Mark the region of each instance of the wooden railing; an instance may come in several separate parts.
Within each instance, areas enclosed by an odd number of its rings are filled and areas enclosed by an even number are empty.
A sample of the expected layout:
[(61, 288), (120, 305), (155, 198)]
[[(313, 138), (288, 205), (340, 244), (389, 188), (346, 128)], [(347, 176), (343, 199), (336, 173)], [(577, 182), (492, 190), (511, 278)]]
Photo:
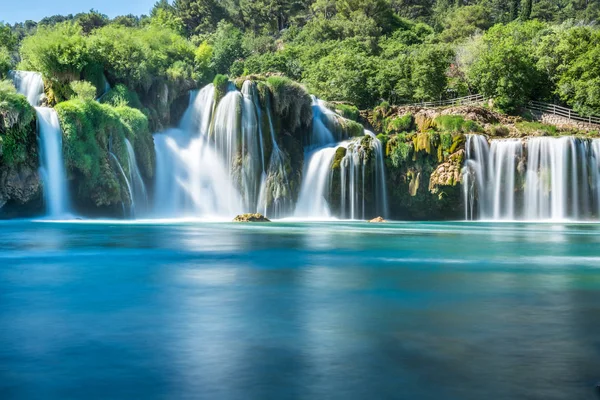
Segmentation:
[(579, 114), (573, 110), (569, 108), (560, 106), (553, 104), (535, 101), (530, 101), (527, 106), (528, 109), (533, 112), (538, 112), (555, 115), (573, 121), (578, 122), (582, 122), (586, 123), (590, 125), (595, 125), (600, 126), (600, 117), (591, 115), (589, 116), (583, 116)]
[(485, 96), (478, 94), (448, 100), (444, 100), (432, 102), (422, 102), (418, 103), (406, 104), (403, 106), (410, 106), (430, 108), (441, 107), (454, 106), (469, 105), (480, 104), (486, 101)]

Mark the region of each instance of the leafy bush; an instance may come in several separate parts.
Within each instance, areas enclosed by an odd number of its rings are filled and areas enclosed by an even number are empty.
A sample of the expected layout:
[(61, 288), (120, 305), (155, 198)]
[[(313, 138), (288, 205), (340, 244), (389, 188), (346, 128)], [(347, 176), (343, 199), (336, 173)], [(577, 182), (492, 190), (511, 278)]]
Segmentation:
[(413, 127), (413, 118), (412, 114), (406, 114), (401, 117), (391, 117), (387, 118), (384, 122), (384, 129), (387, 134), (406, 132), (411, 131)]
[(90, 100), (94, 100), (96, 93), (96, 88), (90, 83), (86, 81), (74, 81), (70, 83), (71, 90), (73, 91), (74, 95), (71, 99), (76, 99), (85, 101)]
[(336, 112), (341, 115), (345, 118), (350, 119), (354, 121), (357, 121), (360, 115), (358, 108), (356, 106), (348, 104), (339, 103), (334, 106)]
[(465, 120), (463, 116), (457, 115), (441, 115), (436, 117), (434, 121), (438, 129), (448, 132), (456, 133), (460, 132), (464, 133), (477, 132), (482, 132), (483, 130), (476, 122), (469, 120)]
[(36, 147), (35, 111), (24, 96), (16, 93), (16, 90), (10, 81), (0, 81), (0, 119), (1, 159), (5, 164), (12, 165), (29, 162), (32, 163), (36, 161)]

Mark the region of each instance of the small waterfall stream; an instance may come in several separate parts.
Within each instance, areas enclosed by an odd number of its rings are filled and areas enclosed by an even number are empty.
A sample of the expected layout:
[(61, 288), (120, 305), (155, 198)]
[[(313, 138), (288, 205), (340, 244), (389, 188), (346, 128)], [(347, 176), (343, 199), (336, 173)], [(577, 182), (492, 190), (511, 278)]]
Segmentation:
[(600, 164), (600, 139), (584, 139), (571, 136), (558, 137), (536, 137), (525, 140), (517, 139), (506, 139), (492, 140), (490, 145), (485, 137), (478, 135), (468, 135), (466, 143), (466, 159), (463, 171), (463, 184), (465, 200), (465, 219), (513, 220), (517, 219), (532, 220), (559, 220), (572, 219), (576, 220), (596, 218), (600, 218), (600, 194), (599, 190)]
[(138, 166), (134, 150), (132, 145), (128, 139), (125, 139), (125, 141), (128, 157), (129, 182), (131, 183), (130, 193), (132, 196), (133, 215), (136, 216), (142, 215), (148, 211), (148, 200), (147, 191)]
[(62, 148), (62, 132), (56, 112), (51, 108), (40, 106), (44, 98), (44, 84), (41, 74), (29, 71), (10, 71), (10, 75), (18, 93), (22, 94), (27, 97), (29, 103), (36, 109), (40, 165), (40, 174), (43, 183), (46, 214), (51, 217), (66, 217), (69, 213), (69, 197)]

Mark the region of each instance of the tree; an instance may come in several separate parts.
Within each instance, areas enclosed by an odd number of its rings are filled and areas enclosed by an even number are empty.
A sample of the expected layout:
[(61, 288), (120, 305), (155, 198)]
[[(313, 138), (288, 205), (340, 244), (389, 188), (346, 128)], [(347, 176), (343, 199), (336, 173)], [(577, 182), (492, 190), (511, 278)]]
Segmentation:
[(521, 11), (521, 20), (526, 21), (530, 19), (532, 11), (532, 0), (522, 0)]
[(219, 74), (227, 74), (234, 61), (245, 56), (246, 54), (243, 47), (243, 36), (241, 31), (232, 24), (222, 20), (218, 25), (215, 33), (212, 38), (212, 43), (213, 53), (211, 65), (215, 72)]
[(195, 35), (214, 31), (220, 21), (228, 19), (228, 13), (218, 0), (175, 0), (173, 5), (176, 14), (182, 21), (188, 35)]

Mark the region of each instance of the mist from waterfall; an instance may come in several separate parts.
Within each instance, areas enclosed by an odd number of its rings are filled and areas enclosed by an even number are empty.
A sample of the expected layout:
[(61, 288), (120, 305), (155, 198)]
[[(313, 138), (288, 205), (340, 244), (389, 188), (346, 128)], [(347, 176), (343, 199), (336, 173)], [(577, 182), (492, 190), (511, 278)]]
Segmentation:
[(489, 145), (486, 138), (480, 135), (468, 135), (465, 148), (466, 154), (465, 166), (463, 170), (463, 184), (465, 204), (465, 219), (508, 220), (522, 219), (527, 220), (581, 220), (596, 219), (600, 217), (600, 139), (584, 139), (570, 136), (558, 137), (536, 137), (525, 140), (517, 139), (506, 139), (492, 140)]

